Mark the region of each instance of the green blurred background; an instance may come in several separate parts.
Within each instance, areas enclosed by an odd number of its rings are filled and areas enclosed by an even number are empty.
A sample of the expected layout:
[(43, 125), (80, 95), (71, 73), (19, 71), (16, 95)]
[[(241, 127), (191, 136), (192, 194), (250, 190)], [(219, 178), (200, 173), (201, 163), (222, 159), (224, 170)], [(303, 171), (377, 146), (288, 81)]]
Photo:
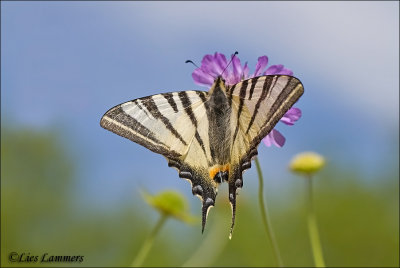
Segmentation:
[[(52, 263), (48, 266), (128, 266), (159, 218), (158, 213), (144, 202), (139, 193), (140, 188), (155, 194), (164, 189), (175, 189), (185, 195), (191, 207), (191, 213), (199, 218), (198, 224), (189, 225), (174, 219), (167, 220), (143, 265), (151, 266), (276, 266), (270, 245), (263, 228), (257, 197), (258, 181), (254, 167), (245, 173), (245, 185), (238, 198), (237, 219), (232, 241), (228, 239), (231, 216), (225, 184), (221, 187), (215, 208), (211, 210), (205, 233), (201, 234), (199, 201), (191, 195), (189, 185), (178, 177), (175, 171), (168, 168), (164, 159), (99, 127), (99, 119), (108, 108), (127, 100), (172, 89), (194, 88), (189, 69), (183, 63), (188, 57), (199, 62), (203, 55), (217, 51), (228, 54), (238, 49), (240, 58), (254, 66), (258, 56), (268, 54), (273, 64), (283, 63), (303, 81), (306, 92), (297, 105), (304, 115), (294, 127), (280, 127), (288, 141), (283, 148), (260, 147), (259, 157), (265, 177), (265, 198), (285, 266), (313, 266), (306, 222), (306, 180), (290, 173), (287, 167), (293, 155), (304, 150), (315, 150), (328, 159), (325, 168), (315, 176), (315, 205), (326, 266), (399, 267), (399, 207), (398, 54), (398, 2), (324, 3), (261, 2), (248, 4), (235, 2), (211, 3), (67, 2), (1, 2), (2, 37), (1, 126), (1, 266), (44, 266), (44, 263), (10, 263), (7, 258), (11, 252), (39, 255), (84, 255), (83, 263)], [(265, 36), (247, 29), (265, 30)]]
[[(158, 214), (149, 207), (132, 188), (132, 200), (106, 213), (90, 209), (83, 204), (77, 204), (72, 197), (76, 183), (73, 156), (62, 145), (56, 133), (49, 131), (37, 131), (21, 128), (2, 129), (2, 211), (1, 239), (2, 246), (1, 259), (4, 266), (11, 265), (7, 260), (10, 251), (25, 252), (38, 256), (46, 252), (65, 255), (85, 255), (83, 266), (125, 266), (130, 264), (146, 236), (158, 218)], [(364, 185), (356, 168), (345, 169), (329, 165), (315, 179), (315, 200), (322, 244), (328, 266), (397, 266), (399, 250), (399, 216), (397, 171), (389, 168), (379, 178), (379, 185)], [(220, 198), (216, 208), (211, 211), (205, 235), (200, 233), (200, 224), (192, 226), (173, 219), (169, 220), (162, 230), (144, 265), (159, 266), (180, 266), (190, 259), (193, 266), (275, 266), (273, 255), (262, 225), (255, 189), (244, 188), (240, 193), (236, 227), (232, 240), (227, 240), (230, 223), (230, 206)], [(313, 266), (306, 224), (305, 201), (306, 185), (304, 179), (293, 175), (292, 182), (285, 192), (273, 193), (267, 187), (271, 178), (266, 179), (268, 204), (273, 225), (285, 265), (290, 266)], [(200, 248), (209, 253), (205, 256), (195, 254)], [(200, 203), (191, 213), (199, 215)], [(226, 192), (222, 191), (221, 196), (226, 196)], [(247, 179), (257, 180), (256, 176)], [(17, 266), (26, 265), (18, 262)], [(277, 202), (284, 199), (284, 203)]]

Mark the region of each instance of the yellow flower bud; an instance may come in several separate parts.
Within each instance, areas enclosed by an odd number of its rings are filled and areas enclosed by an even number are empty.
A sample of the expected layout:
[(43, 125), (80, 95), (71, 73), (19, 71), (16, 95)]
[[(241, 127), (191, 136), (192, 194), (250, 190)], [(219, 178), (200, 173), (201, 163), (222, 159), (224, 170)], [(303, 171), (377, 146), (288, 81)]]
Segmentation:
[(173, 217), (188, 223), (191, 223), (197, 221), (194, 217), (189, 214), (189, 209), (187, 201), (180, 193), (172, 190), (168, 190), (160, 193), (156, 195), (152, 195), (142, 190), (142, 195), (145, 201), (151, 206), (157, 210), (162, 214)]
[(314, 152), (304, 152), (295, 156), (290, 163), (289, 167), (292, 172), (308, 175), (311, 175), (318, 171), (324, 166), (325, 162), (325, 161), (324, 157)]

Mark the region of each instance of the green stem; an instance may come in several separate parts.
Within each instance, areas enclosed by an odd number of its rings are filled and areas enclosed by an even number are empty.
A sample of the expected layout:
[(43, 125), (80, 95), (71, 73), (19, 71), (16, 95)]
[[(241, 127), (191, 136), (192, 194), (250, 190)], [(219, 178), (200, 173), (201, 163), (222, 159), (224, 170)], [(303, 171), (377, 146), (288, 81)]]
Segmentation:
[(131, 265), (133, 267), (140, 267), (148, 254), (152, 246), (154, 239), (167, 219), (167, 215), (163, 214), (162, 214), (160, 218), (154, 228), (150, 234), (146, 239), (143, 244), (136, 257), (133, 261)]
[(267, 215), (268, 214), (266, 205), (264, 205), (263, 188), (263, 177), (260, 164), (257, 157), (256, 159), (255, 157), (255, 161), (259, 179), (259, 200), (261, 212), (261, 214), (264, 225), (265, 230), (272, 246), (275, 257), (279, 266), (279, 267), (283, 267), (283, 264), (281, 256), (278, 247), (273, 230), (271, 224)]
[(316, 267), (325, 267), (325, 264), (322, 251), (317, 224), (315, 215), (314, 211), (313, 198), (312, 184), (312, 180), (311, 175), (308, 179), (307, 177), (308, 185), (308, 222), (309, 236), (313, 254), (314, 262)]

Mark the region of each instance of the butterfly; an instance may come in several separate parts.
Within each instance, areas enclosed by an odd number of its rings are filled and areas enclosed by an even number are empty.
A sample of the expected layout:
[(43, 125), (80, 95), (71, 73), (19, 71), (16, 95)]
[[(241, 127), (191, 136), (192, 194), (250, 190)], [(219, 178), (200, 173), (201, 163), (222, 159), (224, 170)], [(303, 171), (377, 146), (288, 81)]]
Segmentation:
[(168, 166), (178, 169), (179, 177), (188, 180), (191, 184), (193, 194), (199, 197), (202, 202), (202, 233), (204, 230), (209, 209), (214, 206), (219, 184), (227, 182), (229, 186), (229, 199), (232, 209), (231, 236), (235, 222), (236, 200), (237, 190), (243, 186), (243, 172), (251, 167), (251, 161), (257, 154), (257, 148), (260, 142), (274, 127), (282, 117), (300, 97), (304, 91), (302, 83), (296, 77), (285, 75), (265, 75), (244, 80), (234, 85), (227, 85), (221, 75), (217, 77), (209, 91), (184, 91), (163, 93), (132, 100), (118, 105), (107, 111), (101, 119), (100, 123), (102, 127), (139, 144), (156, 153), (163, 155), (168, 160)]

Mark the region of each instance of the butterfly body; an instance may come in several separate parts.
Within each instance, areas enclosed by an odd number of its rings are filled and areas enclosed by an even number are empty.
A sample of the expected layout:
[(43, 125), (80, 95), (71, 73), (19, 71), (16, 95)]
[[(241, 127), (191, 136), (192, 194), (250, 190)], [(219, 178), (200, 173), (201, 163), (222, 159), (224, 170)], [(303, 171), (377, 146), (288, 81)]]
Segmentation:
[(242, 172), (251, 167), (251, 159), (257, 155), (257, 147), (260, 142), (273, 128), (279, 120), (297, 100), (303, 93), (302, 83), (294, 77), (282, 75), (256, 77), (242, 81), (234, 85), (226, 85), (224, 80), (220, 77), (216, 78), (212, 87), (208, 92), (200, 91), (187, 91), (164, 93), (133, 100), (116, 106), (105, 113), (100, 122), (101, 126), (119, 135), (138, 143), (155, 152), (161, 154), (167, 158), (169, 166), (177, 169), (180, 177), (190, 181), (192, 188), (192, 193), (202, 199), (202, 231), (204, 229), (209, 209), (214, 206), (219, 184), (225, 182), (229, 184), (229, 200), (232, 206), (232, 231), (235, 220), (236, 196), (237, 189), (243, 186)]
[(215, 83), (214, 87), (210, 91), (208, 95), (207, 116), (209, 124), (209, 129), (208, 129), (210, 140), (209, 138), (210, 144), (211, 162), (213, 165), (224, 166), (230, 163), (231, 134), (230, 125), (229, 126), (232, 111), (226, 94), (226, 90), (223, 81), (219, 77)]

